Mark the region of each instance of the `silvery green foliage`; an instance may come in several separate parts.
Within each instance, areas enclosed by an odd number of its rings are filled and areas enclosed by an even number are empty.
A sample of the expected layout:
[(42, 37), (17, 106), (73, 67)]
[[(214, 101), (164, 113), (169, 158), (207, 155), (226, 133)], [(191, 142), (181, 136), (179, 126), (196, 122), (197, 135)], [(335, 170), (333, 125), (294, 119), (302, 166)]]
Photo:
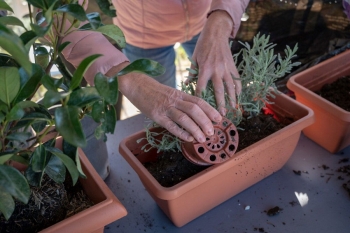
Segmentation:
[[(258, 115), (267, 102), (269, 104), (268, 97), (274, 98), (278, 91), (275, 85), (275, 81), (280, 78), (291, 72), (292, 68), (299, 65), (299, 62), (292, 62), (292, 58), (296, 56), (295, 54), (298, 48), (296, 44), (292, 50), (287, 44), (285, 51), (285, 57), (284, 58), (279, 54), (274, 53), (275, 44), (269, 43), (269, 36), (257, 34), (254, 38), (252, 47), (249, 43), (244, 43), (240, 42), (244, 47), (241, 51), (233, 55), (242, 85), (242, 92), (237, 96), (236, 107), (229, 106), (229, 96), (225, 92), (225, 106), (228, 111), (225, 117), (232, 121), (235, 126), (238, 127), (243, 118), (243, 113), (249, 117)], [(146, 145), (157, 148), (159, 152), (164, 148), (179, 148), (180, 139), (176, 138), (176, 143), (168, 139), (175, 137), (169, 136), (167, 131), (164, 135), (164, 141), (154, 140), (151, 134), (148, 134), (147, 139), (149, 144)], [(190, 58), (191, 63), (197, 68), (187, 70), (191, 75), (189, 85), (181, 83), (181, 90), (191, 95), (195, 95), (195, 90), (197, 82), (199, 70), (197, 64)], [(209, 81), (206, 90), (202, 92), (201, 98), (217, 109), (217, 104), (215, 100), (214, 89), (211, 81)], [(170, 147), (167, 143), (175, 146)], [(241, 61), (237, 64), (239, 57)], [(232, 77), (234, 80), (238, 77)]]
[[(299, 65), (299, 62), (292, 63), (292, 61), (298, 48), (296, 44), (292, 50), (287, 44), (285, 51), (285, 56), (283, 59), (280, 54), (275, 55), (274, 50), (275, 44), (269, 43), (269, 36), (257, 34), (254, 38), (252, 47), (251, 44), (239, 42), (245, 47), (238, 53), (233, 55), (233, 58), (236, 62), (236, 66), (239, 73), (242, 86), (242, 90), (239, 96), (237, 94), (237, 103), (234, 109), (229, 103), (229, 96), (225, 93), (226, 100), (225, 107), (229, 110), (226, 116), (229, 119), (238, 127), (242, 119), (243, 112), (247, 115), (252, 116), (257, 115), (265, 105), (265, 104), (270, 102), (266, 98), (270, 96), (274, 98), (278, 91), (275, 85), (275, 81), (279, 78), (283, 77), (285, 74), (290, 73), (292, 68)], [(195, 87), (197, 79), (198, 69), (190, 69), (189, 72), (194, 76), (189, 85), (182, 84), (182, 90), (188, 94), (195, 95)], [(215, 99), (214, 90), (210, 81), (206, 90), (206, 91), (202, 93), (202, 98), (215, 108), (218, 108)], [(237, 64), (238, 59), (241, 55), (241, 62)], [(236, 77), (231, 78), (236, 79)]]

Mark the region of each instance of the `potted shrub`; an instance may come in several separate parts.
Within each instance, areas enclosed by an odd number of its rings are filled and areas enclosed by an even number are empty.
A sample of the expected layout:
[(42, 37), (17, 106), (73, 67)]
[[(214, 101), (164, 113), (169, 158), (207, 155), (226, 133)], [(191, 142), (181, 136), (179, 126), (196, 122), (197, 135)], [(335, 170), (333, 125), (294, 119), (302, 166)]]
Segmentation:
[[(302, 129), (313, 123), (313, 111), (289, 97), (281, 93), (273, 94), (275, 90), (274, 82), (277, 78), (282, 76), (298, 63), (291, 62), (297, 47), (292, 50), (288, 47), (285, 51), (286, 55), (285, 59), (273, 54), (273, 45), (268, 42), (269, 38), (257, 35), (252, 46), (246, 43), (244, 48), (240, 53), (235, 55), (236, 61), (242, 55), (241, 61), (237, 67), (240, 73), (242, 81), (242, 93), (237, 98), (237, 107), (229, 110), (226, 116), (238, 129), (242, 128), (242, 123), (262, 114), (261, 108), (273, 114), (274, 118), (290, 120), (290, 123), (279, 130), (243, 149), (240, 149), (224, 162), (209, 166), (196, 166), (201, 168), (199, 172), (172, 186), (163, 186), (151, 173), (146, 166), (150, 162), (159, 160), (160, 157), (171, 157), (167, 152), (157, 153), (165, 149), (172, 150), (181, 150), (181, 142), (159, 127), (149, 127), (126, 138), (120, 143), (119, 149), (121, 154), (136, 172), (149, 193), (159, 206), (175, 225), (180, 227), (242, 191), (279, 170), (287, 161), (292, 154), (297, 143)], [(211, 84), (209, 84), (207, 90), (201, 97), (216, 107)], [(183, 90), (189, 93), (194, 94), (194, 85), (183, 85)], [(239, 138), (239, 144), (243, 141), (242, 130), (238, 130)], [(195, 75), (198, 70), (189, 70)], [(196, 77), (191, 82), (195, 85)], [(265, 129), (257, 129), (262, 133)], [(174, 176), (173, 170), (169, 170)]]
[[(120, 29), (113, 25), (102, 25), (97, 13), (86, 14), (84, 8), (75, 1), (62, 1), (28, 0), (28, 4), (36, 7), (39, 13), (34, 22), (30, 6), (31, 30), (28, 30), (18, 18), (11, 16), (0, 17), (0, 46), (6, 53), (0, 53), (0, 225), (2, 230), (16, 232), (30, 232), (42, 230), (46, 232), (103, 232), (104, 226), (126, 215), (126, 210), (96, 172), (81, 149), (86, 145), (86, 138), (80, 121), (86, 117), (91, 117), (98, 125), (95, 131), (96, 138), (105, 138), (107, 133), (114, 133), (116, 121), (114, 105), (117, 100), (118, 86), (117, 77), (134, 71), (157, 74), (164, 69), (151, 60), (139, 60), (134, 62), (113, 77), (107, 77), (100, 73), (96, 74), (94, 82), (95, 86), (83, 86), (84, 74), (91, 64), (101, 55), (95, 54), (84, 59), (73, 73), (70, 73), (59, 55), (70, 42), (60, 43), (63, 37), (76, 30), (95, 30), (107, 35), (121, 47), (126, 42)], [(64, 212), (50, 226), (42, 220), (51, 220), (48, 207), (64, 207), (72, 203), (57, 204), (53, 197), (61, 198), (67, 191), (55, 187), (72, 186), (73, 194), (78, 194), (82, 191), (74, 188), (77, 183), (83, 187), (85, 193), (93, 203), (77, 214), (68, 214)], [(38, 226), (32, 226), (29, 219), (20, 219), (20, 215), (24, 212), (28, 202), (34, 204), (28, 212), (39, 216)], [(59, 78), (51, 77), (50, 70), (55, 63), (63, 75)], [(43, 100), (36, 101), (36, 92), (45, 87), (46, 91)], [(5, 1), (0, 0), (0, 9), (12, 12), (11, 8)], [(24, 32), (18, 36), (10, 27), (17, 26), (24, 28)], [(42, 193), (45, 185), (51, 192), (44, 195), (52, 199), (44, 200)], [(28, 51), (33, 47), (35, 62), (31, 62)], [(58, 26), (69, 21), (71, 25), (64, 30)], [(26, 222), (28, 225), (21, 226), (19, 222)], [(79, 23), (86, 20), (84, 26)], [(20, 205), (20, 211), (15, 210)]]
[(315, 123), (307, 127), (303, 130), (304, 134), (311, 139), (330, 152), (335, 153), (345, 148), (350, 145), (350, 112), (329, 101), (315, 92), (319, 91), (325, 84), (331, 84), (342, 77), (350, 75), (350, 67), (348, 61), (350, 61), (350, 50), (347, 50), (314, 66), (291, 77), (287, 83), (287, 87), (294, 92), (297, 101), (313, 109), (315, 116)]

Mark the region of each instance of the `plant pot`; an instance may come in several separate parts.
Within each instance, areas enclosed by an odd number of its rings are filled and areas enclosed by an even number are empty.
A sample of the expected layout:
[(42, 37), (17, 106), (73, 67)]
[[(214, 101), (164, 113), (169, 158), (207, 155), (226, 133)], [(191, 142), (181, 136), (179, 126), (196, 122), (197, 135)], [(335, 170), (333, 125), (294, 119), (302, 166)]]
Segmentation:
[(345, 148), (350, 145), (350, 112), (346, 111), (313, 92), (319, 90), (320, 90), (323, 85), (331, 83), (343, 76), (350, 75), (350, 49), (342, 53), (320, 63), (310, 68), (295, 75), (288, 80), (287, 87), (295, 93), (296, 100), (314, 110), (315, 118), (315, 123), (305, 128), (303, 131), (306, 136), (330, 152), (335, 153)]
[(88, 196), (95, 204), (91, 207), (80, 212), (75, 215), (64, 220), (41, 231), (43, 233), (49, 233), (86, 232), (96, 233), (99, 232), (103, 233), (106, 225), (123, 217), (126, 216), (127, 212), (125, 208), (101, 178), (89, 161), (83, 151), (79, 147), (79, 154), (83, 171), (87, 177), (86, 179), (80, 178), (79, 180), (82, 185), (84, 190)]
[(276, 99), (270, 99), (276, 104), (266, 106), (270, 109), (279, 117), (290, 117), (296, 121), (273, 134), (238, 152), (225, 162), (211, 166), (199, 173), (169, 188), (162, 187), (143, 165), (143, 163), (157, 157), (156, 150), (152, 150), (145, 152), (141, 150), (142, 146), (147, 142), (142, 141), (144, 143), (136, 143), (138, 139), (145, 137), (145, 131), (140, 131), (122, 140), (119, 147), (120, 153), (136, 172), (149, 193), (159, 206), (176, 226), (181, 227), (199, 216), (277, 171), (285, 164), (292, 154), (298, 142), (302, 129), (314, 122), (312, 110), (304, 106), (286, 95), (277, 95)]

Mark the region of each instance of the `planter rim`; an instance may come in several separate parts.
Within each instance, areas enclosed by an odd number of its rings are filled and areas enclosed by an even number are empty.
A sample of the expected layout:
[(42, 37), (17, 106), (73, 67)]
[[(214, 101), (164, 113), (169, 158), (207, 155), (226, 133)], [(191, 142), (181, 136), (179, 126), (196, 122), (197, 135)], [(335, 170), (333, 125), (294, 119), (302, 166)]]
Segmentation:
[[(287, 137), (286, 131), (296, 133), (301, 132), (302, 129), (310, 125), (314, 122), (314, 113), (312, 109), (298, 102), (285, 94), (281, 93), (276, 96), (276, 98), (282, 98), (291, 102), (301, 108), (307, 111), (306, 115), (280, 130), (244, 149), (236, 153), (234, 157), (221, 164), (212, 165), (203, 171), (171, 187), (162, 187), (159, 183), (148, 171), (142, 164), (128, 149), (126, 145), (126, 142), (129, 138), (145, 132), (145, 130), (142, 130), (131, 135), (123, 139), (120, 144), (119, 149), (122, 153), (120, 153), (129, 163), (141, 179), (141, 174), (146, 174), (147, 178), (150, 182), (150, 186), (153, 190), (156, 196), (165, 200), (172, 200), (182, 195), (195, 187), (200, 185), (208, 180), (229, 169), (235, 164), (239, 164), (243, 159), (244, 157), (264, 149), (270, 146), (266, 142), (272, 137), (276, 137), (275, 142), (283, 140)], [(123, 152), (130, 155), (128, 156), (123, 156)], [(250, 153), (247, 155), (247, 150)]]
[[(39, 232), (41, 233), (64, 232), (68, 232), (71, 230), (70, 225), (75, 225), (75, 229), (80, 229), (81, 232), (94, 232), (102, 228), (110, 223), (127, 215), (127, 212), (125, 208), (114, 194), (109, 188), (96, 171), (90, 162), (81, 148), (78, 148), (79, 156), (81, 160), (82, 165), (86, 168), (84, 172), (88, 177), (87, 179), (95, 180), (96, 184), (103, 194), (104, 196), (104, 200), (78, 213), (55, 224)], [(84, 178), (79, 178), (80, 181)]]
[[(316, 70), (323, 66), (331, 66), (336, 63), (337, 65), (337, 73), (347, 68), (348, 68), (349, 64), (345, 62), (339, 65), (339, 60), (343, 60), (346, 61), (347, 57), (350, 57), (350, 49), (339, 54), (334, 56), (333, 57), (321, 62), (320, 63), (293, 76), (289, 79), (287, 83), (287, 87), (291, 90), (295, 92), (299, 92), (309, 100), (314, 102), (318, 107), (325, 110), (329, 113), (345, 121), (350, 121), (350, 112), (345, 110), (331, 102), (318, 95), (300, 83), (301, 79), (309, 74), (312, 74)], [(323, 75), (324, 76), (330, 74), (334, 75), (334, 70), (332, 70)]]

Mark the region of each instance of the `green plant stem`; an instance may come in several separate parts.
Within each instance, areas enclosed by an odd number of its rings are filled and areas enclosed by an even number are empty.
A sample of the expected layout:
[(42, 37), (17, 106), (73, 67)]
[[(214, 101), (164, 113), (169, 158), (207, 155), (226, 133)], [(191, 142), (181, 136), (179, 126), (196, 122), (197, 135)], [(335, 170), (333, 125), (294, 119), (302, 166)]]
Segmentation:
[[(30, 23), (33, 24), (33, 14), (31, 8), (31, 4), (28, 3), (28, 7), (29, 13)], [(36, 47), (34, 42), (32, 46), (33, 47), (34, 57), (34, 62), (37, 63), (36, 57), (35, 55), (35, 51)]]

